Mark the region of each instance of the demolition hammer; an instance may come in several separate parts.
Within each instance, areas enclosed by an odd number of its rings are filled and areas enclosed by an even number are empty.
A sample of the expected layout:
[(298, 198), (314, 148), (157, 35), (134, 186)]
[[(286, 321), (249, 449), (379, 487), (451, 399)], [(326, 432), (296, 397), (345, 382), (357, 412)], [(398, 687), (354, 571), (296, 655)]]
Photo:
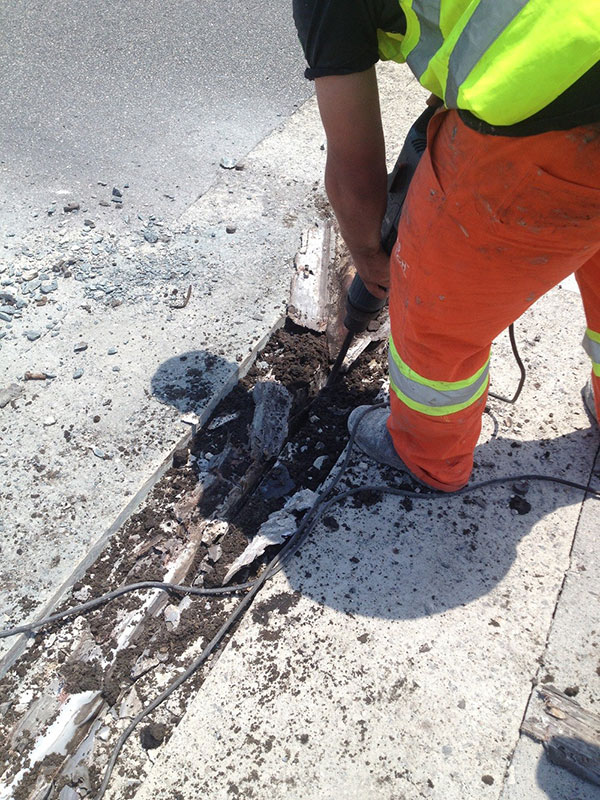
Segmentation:
[[(414, 123), (410, 129), (394, 167), (388, 178), (387, 206), (381, 229), (381, 242), (384, 250), (389, 256), (395, 243), (402, 209), (408, 190), (409, 185), (421, 157), (426, 148), (426, 136), (427, 124), (435, 112), (435, 107), (427, 107)], [(354, 336), (366, 329), (369, 323), (384, 306), (388, 298), (379, 298), (370, 294), (357, 272), (349, 288), (346, 299), (346, 311), (344, 325), (348, 332), (329, 375), (326, 386), (331, 386), (336, 379)]]

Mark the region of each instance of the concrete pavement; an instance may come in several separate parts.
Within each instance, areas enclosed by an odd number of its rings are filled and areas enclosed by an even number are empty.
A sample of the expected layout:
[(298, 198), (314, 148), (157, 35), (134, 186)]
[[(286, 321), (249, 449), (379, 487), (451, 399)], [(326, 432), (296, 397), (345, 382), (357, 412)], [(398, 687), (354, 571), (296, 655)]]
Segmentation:
[[(535, 683), (552, 679), (560, 690), (578, 685), (580, 701), (594, 711), (600, 692), (598, 639), (600, 562), (597, 541), (597, 501), (570, 487), (531, 481), (527, 487), (514, 478), (459, 498), (404, 502), (390, 495), (365, 506), (347, 499), (322, 522), (285, 570), (267, 585), (212, 671), (136, 796), (136, 800), (197, 797), (290, 800), (418, 800), (530, 799), (598, 800), (600, 789), (548, 764), (541, 747), (518, 735)], [(535, 305), (517, 325), (517, 338), (529, 372), (523, 396), (514, 408), (491, 400), (477, 452), (474, 481), (526, 473), (555, 475), (588, 484), (598, 451), (599, 431), (591, 426), (578, 394), (590, 367), (578, 344), (584, 320), (577, 294), (559, 287)], [(504, 337), (494, 348), (492, 380), (495, 390), (508, 392), (516, 376)], [(357, 453), (344, 483), (380, 484), (390, 476)], [(118, 780), (110, 796), (119, 796)], [(516, 503), (515, 485), (523, 498)]]

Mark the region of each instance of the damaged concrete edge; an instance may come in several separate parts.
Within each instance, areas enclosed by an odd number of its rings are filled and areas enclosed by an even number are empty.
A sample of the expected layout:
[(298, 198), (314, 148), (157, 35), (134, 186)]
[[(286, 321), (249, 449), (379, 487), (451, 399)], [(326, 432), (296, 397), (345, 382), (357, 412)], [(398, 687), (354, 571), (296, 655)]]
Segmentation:
[[(86, 555), (41, 610), (28, 623), (35, 623), (52, 614), (71, 588), (86, 572), (107, 546), (111, 538), (136, 511), (171, 466), (174, 452), (188, 445), (193, 437), (206, 423), (217, 406), (247, 373), (273, 334), (285, 324), (286, 315), (281, 315), (254, 346), (244, 361), (230, 375), (226, 382), (213, 396), (198, 416), (198, 423), (194, 425), (183, 435), (162, 460), (160, 464), (129, 501), (116, 518), (91, 548)], [(35, 637), (23, 633), (0, 661), (0, 680), (4, 677), (18, 659), (25, 651), (29, 642)]]

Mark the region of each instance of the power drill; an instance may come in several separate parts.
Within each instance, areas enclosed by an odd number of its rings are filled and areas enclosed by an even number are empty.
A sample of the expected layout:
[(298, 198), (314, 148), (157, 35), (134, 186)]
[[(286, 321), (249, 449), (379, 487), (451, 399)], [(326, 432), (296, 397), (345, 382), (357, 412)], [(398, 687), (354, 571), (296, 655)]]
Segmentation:
[[(426, 132), (428, 123), (436, 109), (428, 106), (413, 124), (408, 133), (395, 165), (388, 178), (387, 206), (381, 229), (381, 242), (384, 250), (389, 256), (396, 241), (399, 220), (409, 185), (421, 157), (426, 148)], [(347, 294), (344, 324), (348, 332), (325, 385), (330, 387), (335, 380), (354, 336), (366, 329), (370, 321), (385, 305), (387, 298), (379, 298), (369, 293), (358, 273), (354, 277)]]

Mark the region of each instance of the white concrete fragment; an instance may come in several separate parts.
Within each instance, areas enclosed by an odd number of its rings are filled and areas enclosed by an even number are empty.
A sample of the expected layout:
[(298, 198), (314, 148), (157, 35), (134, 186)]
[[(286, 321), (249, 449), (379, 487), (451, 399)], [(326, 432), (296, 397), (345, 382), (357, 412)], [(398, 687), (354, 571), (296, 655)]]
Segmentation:
[(319, 332), (325, 331), (328, 319), (327, 312), (329, 301), (328, 290), (328, 269), (332, 259), (334, 238), (331, 229), (331, 223), (328, 222), (322, 225), (312, 227), (303, 232), (300, 250), (295, 257), (295, 272), (292, 278), (288, 314), (291, 320), (300, 326)]
[(297, 492), (291, 497), (287, 501), (284, 506), (284, 510), (290, 512), (295, 511), (300, 512), (308, 510), (315, 502), (317, 495), (313, 490), (308, 489), (304, 489)]
[(180, 607), (170, 604), (165, 607), (163, 614), (166, 622), (170, 623), (174, 627), (172, 628), (177, 628), (180, 620)]
[(240, 412), (236, 412), (231, 414), (221, 416), (216, 418), (211, 421), (207, 427), (208, 430), (214, 430), (233, 421), (239, 417)]
[(223, 581), (224, 585), (244, 566), (251, 564), (270, 546), (280, 544), (287, 538), (294, 533), (297, 528), (297, 522), (292, 512), (303, 512), (312, 506), (316, 498), (316, 494), (311, 490), (306, 489), (298, 492), (287, 501), (283, 509), (273, 513), (261, 527), (250, 543), (232, 565), (225, 576)]
[(223, 579), (223, 585), (227, 584), (231, 579), (241, 568), (254, 562), (270, 546), (280, 544), (294, 532), (297, 526), (296, 521), (292, 514), (281, 510), (271, 514), (266, 522), (262, 525), (257, 533), (242, 553), (234, 562)]
[(12, 383), (8, 386), (0, 390), (0, 408), (3, 408), (12, 401), (20, 397), (24, 392), (24, 388), (18, 384)]
[(132, 687), (128, 693), (122, 699), (119, 709), (119, 717), (122, 719), (135, 717), (142, 709), (143, 705), (134, 686)]

